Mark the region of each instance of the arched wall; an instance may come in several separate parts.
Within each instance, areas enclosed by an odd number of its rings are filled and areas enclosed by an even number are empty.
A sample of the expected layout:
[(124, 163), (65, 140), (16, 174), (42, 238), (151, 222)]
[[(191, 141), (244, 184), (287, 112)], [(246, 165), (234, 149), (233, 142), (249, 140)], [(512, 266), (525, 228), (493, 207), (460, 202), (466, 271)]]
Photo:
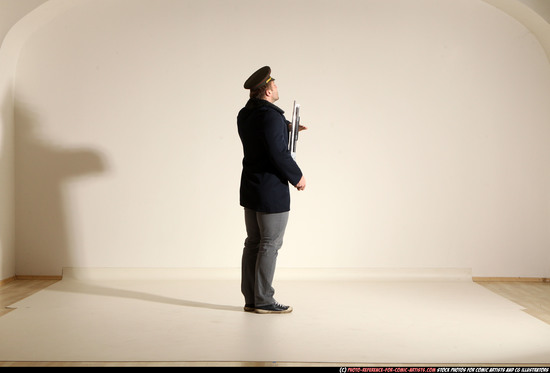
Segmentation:
[(536, 38), (540, 42), (550, 61), (550, 3), (545, 0), (483, 0), (486, 2), (507, 13), (525, 26)]
[[(25, 41), (29, 31), (42, 24), (42, 22), (35, 22), (36, 17), (27, 15), (36, 8), (48, 0), (1, 0), (0, 5), (1, 10), (0, 15), (0, 281), (13, 279), (15, 272), (14, 218), (14, 159), (13, 136), (13, 86), (16, 65), (20, 50)], [(42, 12), (37, 12), (38, 19), (48, 19)]]
[(20, 274), (59, 274), (63, 266), (100, 267), (239, 267), (244, 230), (238, 199), (241, 150), (235, 127), (235, 115), (246, 100), (243, 81), (256, 67), (271, 64), (282, 96), (278, 104), (288, 112), (294, 99), (302, 103), (302, 119), (311, 128), (300, 137), (298, 159), (309, 183), (305, 193), (292, 193), (292, 214), (279, 264), (283, 267), (471, 268), (475, 276), (549, 276), (549, 165), (550, 67), (541, 44), (525, 26), (482, 1), (398, 0), (342, 1), (283, 1), (260, 3), (253, 1), (110, 0), (72, 1), (72, 5), (27, 39), (16, 65), (15, 98), (16, 271)]

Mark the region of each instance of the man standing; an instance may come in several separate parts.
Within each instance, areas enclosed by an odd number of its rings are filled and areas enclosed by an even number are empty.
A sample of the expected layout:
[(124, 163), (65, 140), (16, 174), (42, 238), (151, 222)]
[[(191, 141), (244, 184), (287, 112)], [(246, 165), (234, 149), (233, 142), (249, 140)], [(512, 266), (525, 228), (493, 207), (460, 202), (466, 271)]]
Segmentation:
[(289, 182), (300, 191), (305, 189), (306, 183), (300, 168), (293, 159), (288, 148), (288, 122), (285, 118), (281, 109), (273, 103), (279, 99), (278, 89), (271, 75), (270, 66), (265, 66), (253, 73), (244, 84), (244, 88), (250, 90), (250, 98), (237, 117), (238, 131), (243, 147), (244, 154), (240, 190), (240, 203), (244, 208), (247, 235), (242, 256), (242, 265), (241, 290), (245, 299), (244, 311), (260, 313), (288, 313), (292, 311), (292, 307), (280, 304), (274, 298), (273, 281), (278, 251), (282, 245), (290, 208), (290, 199)]

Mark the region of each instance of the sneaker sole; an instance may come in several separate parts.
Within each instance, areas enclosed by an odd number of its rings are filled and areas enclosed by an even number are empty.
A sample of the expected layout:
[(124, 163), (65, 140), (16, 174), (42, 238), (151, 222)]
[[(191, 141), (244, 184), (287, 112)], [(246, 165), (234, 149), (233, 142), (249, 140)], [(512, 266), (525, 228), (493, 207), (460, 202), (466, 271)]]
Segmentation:
[(278, 314), (289, 313), (293, 311), (292, 307), (289, 307), (288, 309), (280, 311), (269, 310), (259, 309), (254, 309), (255, 314), (256, 313), (263, 314)]

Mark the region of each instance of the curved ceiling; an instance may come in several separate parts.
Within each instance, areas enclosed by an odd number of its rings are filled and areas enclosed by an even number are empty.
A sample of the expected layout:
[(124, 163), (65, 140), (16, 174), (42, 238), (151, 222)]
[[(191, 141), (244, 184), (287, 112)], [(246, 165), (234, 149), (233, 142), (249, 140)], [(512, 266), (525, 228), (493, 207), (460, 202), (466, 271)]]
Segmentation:
[(520, 1), (531, 8), (533, 10), (543, 17), (549, 24), (550, 22), (550, 2), (547, 0), (518, 0)]
[(530, 30), (539, 41), (550, 62), (550, 2), (546, 0), (482, 0), (492, 5), (508, 14), (517, 20)]
[[(516, 19), (523, 24), (539, 39), (550, 61), (550, 1), (546, 0), (482, 0), (505, 12)], [(25, 26), (17, 25), (19, 29), (27, 29), (22, 33), (28, 36), (29, 28), (35, 30), (44, 22), (43, 18), (51, 19), (52, 15), (63, 11), (65, 9), (78, 4), (73, 0), (35, 0), (36, 1), (31, 7), (36, 9), (32, 9), (27, 15), (34, 15), (31, 22), (18, 22), (26, 24)], [(22, 21), (29, 17), (25, 16)]]

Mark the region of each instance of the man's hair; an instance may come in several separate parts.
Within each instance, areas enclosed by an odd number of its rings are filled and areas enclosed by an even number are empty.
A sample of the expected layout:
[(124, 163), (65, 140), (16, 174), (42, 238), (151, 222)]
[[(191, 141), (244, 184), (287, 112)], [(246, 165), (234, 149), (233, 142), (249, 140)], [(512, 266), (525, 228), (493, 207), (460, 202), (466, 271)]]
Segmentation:
[(271, 88), (271, 83), (272, 85), (273, 80), (258, 88), (250, 90), (250, 98), (263, 98), (267, 89)]

